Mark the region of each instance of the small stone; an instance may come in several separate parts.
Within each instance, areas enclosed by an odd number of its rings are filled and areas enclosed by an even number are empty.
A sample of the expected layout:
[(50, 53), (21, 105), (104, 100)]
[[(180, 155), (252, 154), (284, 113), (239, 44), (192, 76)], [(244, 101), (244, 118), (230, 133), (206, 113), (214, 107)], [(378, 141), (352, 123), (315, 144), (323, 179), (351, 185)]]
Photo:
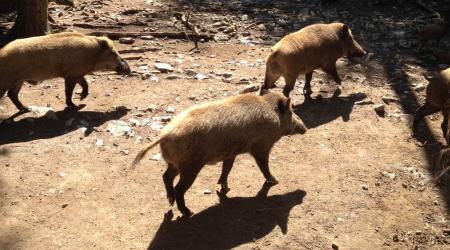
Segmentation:
[(36, 118), (46, 117), (54, 120), (58, 120), (58, 118), (56, 114), (51, 107), (44, 107), (30, 106), (31, 111), (34, 113)]
[(213, 192), (211, 190), (207, 189), (206, 189), (202, 192), (205, 194), (210, 194)]
[(249, 15), (245, 14), (240, 17), (241, 21), (247, 21), (249, 17), (247, 16)]
[(152, 76), (151, 73), (145, 72), (147, 73), (143, 73), (141, 76), (142, 81), (143, 80), (147, 80), (148, 79)]
[(241, 94), (245, 93), (254, 92), (258, 90), (260, 88), (254, 84), (250, 84), (246, 86), (245, 87), (245, 88), (238, 92)]
[(414, 87), (414, 90), (418, 92), (419, 92), (425, 89), (427, 87), (423, 84), (418, 84), (418, 85)]
[(443, 229), (443, 234), (446, 235), (450, 236), (450, 228), (445, 228), (447, 229)]
[(368, 186), (367, 185), (363, 185), (362, 188), (362, 189), (367, 191), (368, 190)]
[(337, 244), (333, 243), (332, 244), (332, 249), (334, 250), (338, 250), (339, 248), (339, 246)]
[(438, 200), (434, 200), (433, 204), (434, 202), (434, 205), (439, 205), (439, 201)]
[(382, 175), (391, 179), (394, 180), (396, 176), (395, 173), (390, 173), (386, 171), (384, 171), (383, 170)]
[(114, 137), (122, 136), (130, 132), (131, 130), (131, 129), (127, 124), (126, 122), (118, 120), (112, 120), (114, 121), (110, 121), (107, 126), (106, 131), (111, 133)]
[(209, 78), (207, 76), (199, 73), (195, 75), (195, 78), (198, 80), (203, 80)]
[(175, 74), (170, 74), (172, 75), (168, 75), (166, 78), (166, 79), (171, 80), (180, 79), (181, 77), (180, 76)]
[(418, 230), (414, 233), (417, 235), (422, 235), (422, 231)]
[(68, 205), (69, 204), (64, 204), (63, 203), (62, 208), (66, 208)]
[(263, 24), (259, 24), (256, 28), (258, 29), (256, 30), (262, 31), (266, 30), (266, 26)]
[(402, 183), (402, 187), (405, 188), (409, 187), (408, 186), (406, 183)]
[(147, 36), (141, 36), (140, 38), (143, 40), (153, 40), (156, 38), (150, 35), (145, 35)]
[(166, 111), (166, 113), (175, 113), (175, 111), (176, 111), (174, 107), (170, 106), (169, 105)]
[(119, 43), (124, 44), (133, 44), (135, 41), (135, 39), (130, 37), (123, 37), (119, 38)]
[(156, 155), (152, 156), (151, 160), (156, 161), (160, 161), (161, 157), (161, 153), (157, 153), (159, 154), (154, 154)]
[(122, 153), (124, 155), (129, 155), (129, 150), (121, 150), (120, 153)]
[(98, 147), (103, 146), (104, 143), (102, 139), (97, 139), (95, 143), (96, 146)]
[(399, 242), (399, 237), (396, 233), (393, 237), (393, 241), (395, 242)]
[(383, 104), (377, 104), (379, 105), (375, 105), (374, 108), (375, 111), (378, 115), (383, 117), (385, 114), (385, 105)]
[(173, 68), (170, 64), (164, 63), (155, 63), (155, 68), (161, 72), (163, 73), (172, 72), (173, 72)]

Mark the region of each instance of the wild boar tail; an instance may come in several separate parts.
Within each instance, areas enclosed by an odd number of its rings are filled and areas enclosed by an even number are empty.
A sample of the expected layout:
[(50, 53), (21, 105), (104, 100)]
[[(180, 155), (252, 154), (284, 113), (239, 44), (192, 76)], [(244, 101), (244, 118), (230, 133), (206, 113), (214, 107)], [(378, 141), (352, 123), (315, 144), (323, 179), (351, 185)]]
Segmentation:
[(137, 164), (140, 162), (147, 153), (147, 152), (158, 144), (160, 143), (163, 138), (163, 136), (159, 136), (158, 139), (151, 143), (144, 149), (139, 152), (133, 161), (132, 165), (131, 166), (132, 169), (135, 169)]

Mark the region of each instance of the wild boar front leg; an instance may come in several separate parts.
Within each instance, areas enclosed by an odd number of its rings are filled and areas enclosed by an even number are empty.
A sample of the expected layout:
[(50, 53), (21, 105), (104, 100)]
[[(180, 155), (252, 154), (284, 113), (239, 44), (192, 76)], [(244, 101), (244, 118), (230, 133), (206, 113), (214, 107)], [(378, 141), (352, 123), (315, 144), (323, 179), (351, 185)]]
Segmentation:
[(274, 176), (270, 173), (269, 166), (269, 154), (270, 150), (256, 150), (251, 153), (251, 154), (254, 158), (256, 162), (267, 182), (273, 184), (277, 184), (278, 182)]
[(66, 103), (67, 107), (72, 108), (77, 108), (77, 105), (74, 104), (72, 100), (73, 91), (75, 86), (77, 82), (76, 79), (67, 77), (65, 79), (65, 87)]
[(322, 70), (327, 73), (327, 74), (332, 76), (333, 80), (336, 82), (337, 86), (337, 87), (333, 94), (333, 97), (336, 97), (340, 95), (342, 91), (340, 86), (342, 81), (338, 75), (335, 63), (334, 64), (325, 66), (326, 67), (322, 67)]
[(168, 166), (166, 170), (163, 175), (163, 180), (165, 185), (167, 196), (168, 202), (169, 200), (170, 205), (173, 205), (175, 201), (175, 191), (173, 186), (173, 182), (175, 178), (178, 174), (178, 171), (174, 165), (170, 164), (168, 164)]
[(19, 82), (15, 84), (14, 84), (12, 88), (9, 89), (7, 94), (10, 99), (19, 111), (25, 113), (30, 111), (30, 109), (22, 104), (19, 99), (18, 96), (23, 84), (23, 82)]
[(308, 72), (310, 73), (305, 74), (305, 83), (303, 91), (305, 98), (310, 98), (311, 94), (312, 94), (311, 85), (312, 76), (313, 72)]
[(297, 75), (293, 74), (286, 74), (285, 76), (284, 74), (285, 81), (285, 85), (283, 90), (283, 94), (287, 97), (289, 97), (290, 92), (294, 89), (296, 80), (297, 79)]
[(228, 188), (227, 179), (229, 174), (231, 170), (236, 157), (237, 156), (234, 156), (230, 158), (223, 161), (222, 170), (221, 175), (218, 181), (218, 184), (221, 184), (221, 188), (220, 193), (227, 193), (230, 189)]
[(416, 134), (419, 122), (426, 116), (430, 115), (439, 111), (439, 108), (436, 107), (431, 105), (427, 102), (426, 103), (417, 109), (415, 115), (414, 120), (412, 126), (412, 132), (414, 136)]

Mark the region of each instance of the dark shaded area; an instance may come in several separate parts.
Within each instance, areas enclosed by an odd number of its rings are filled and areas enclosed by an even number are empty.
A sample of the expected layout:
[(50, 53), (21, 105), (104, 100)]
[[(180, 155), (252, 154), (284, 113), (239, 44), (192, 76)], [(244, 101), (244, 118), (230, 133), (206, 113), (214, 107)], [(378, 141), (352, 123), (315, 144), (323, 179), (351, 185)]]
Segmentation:
[(352, 94), (346, 97), (329, 98), (319, 99), (313, 99), (307, 100), (301, 104), (293, 107), (294, 112), (301, 118), (308, 129), (317, 127), (330, 122), (341, 117), (344, 122), (350, 121), (350, 115), (353, 109), (354, 103), (362, 100), (366, 98), (366, 95), (362, 93), (357, 94)]
[(294, 206), (301, 204), (306, 193), (305, 191), (297, 190), (281, 195), (277, 195), (266, 197), (270, 188), (270, 184), (265, 183), (256, 197), (236, 197), (230, 198), (220, 195), (220, 203), (188, 218), (182, 218), (172, 221), (172, 211), (168, 212), (148, 248), (149, 249), (230, 249), (246, 243), (254, 241), (263, 237), (270, 233), (276, 226), (280, 227), (283, 234), (287, 233), (288, 229), (287, 225), (290, 212)]
[(129, 110), (124, 107), (120, 107), (115, 110), (106, 112), (84, 111), (80, 111), (76, 112), (67, 110), (55, 112), (55, 115), (59, 118), (56, 120), (45, 116), (38, 118), (25, 118), (18, 121), (6, 120), (0, 123), (0, 145), (12, 143), (34, 141), (32, 140), (53, 138), (59, 136), (69, 133), (82, 127), (86, 127), (85, 135), (87, 136), (92, 132), (94, 128), (100, 126), (110, 120), (116, 120), (126, 115)]

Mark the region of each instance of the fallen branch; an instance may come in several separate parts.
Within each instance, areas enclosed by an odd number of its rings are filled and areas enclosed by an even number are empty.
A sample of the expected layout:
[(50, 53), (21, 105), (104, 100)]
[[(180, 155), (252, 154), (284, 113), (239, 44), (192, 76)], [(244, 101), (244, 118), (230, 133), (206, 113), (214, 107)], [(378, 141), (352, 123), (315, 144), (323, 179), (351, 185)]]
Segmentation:
[(110, 25), (95, 24), (83, 23), (73, 23), (73, 27), (74, 26), (82, 28), (89, 29), (106, 28), (115, 28), (118, 26)]
[[(111, 39), (118, 39), (122, 37), (133, 37), (148, 36), (152, 36), (158, 38), (182, 39), (186, 39), (186, 33), (184, 32), (127, 32), (107, 31), (97, 31), (93, 32), (87, 33), (87, 35), (100, 36), (106, 36), (110, 38)], [(189, 36), (193, 37), (197, 37), (200, 41), (202, 39), (206, 41), (213, 40), (214, 36), (207, 34), (200, 34), (198, 35), (192, 34)]]
[(136, 48), (120, 50), (118, 51), (120, 54), (129, 53), (142, 53), (150, 51), (154, 52), (157, 51), (161, 50), (161, 48), (153, 47), (149, 48)]

